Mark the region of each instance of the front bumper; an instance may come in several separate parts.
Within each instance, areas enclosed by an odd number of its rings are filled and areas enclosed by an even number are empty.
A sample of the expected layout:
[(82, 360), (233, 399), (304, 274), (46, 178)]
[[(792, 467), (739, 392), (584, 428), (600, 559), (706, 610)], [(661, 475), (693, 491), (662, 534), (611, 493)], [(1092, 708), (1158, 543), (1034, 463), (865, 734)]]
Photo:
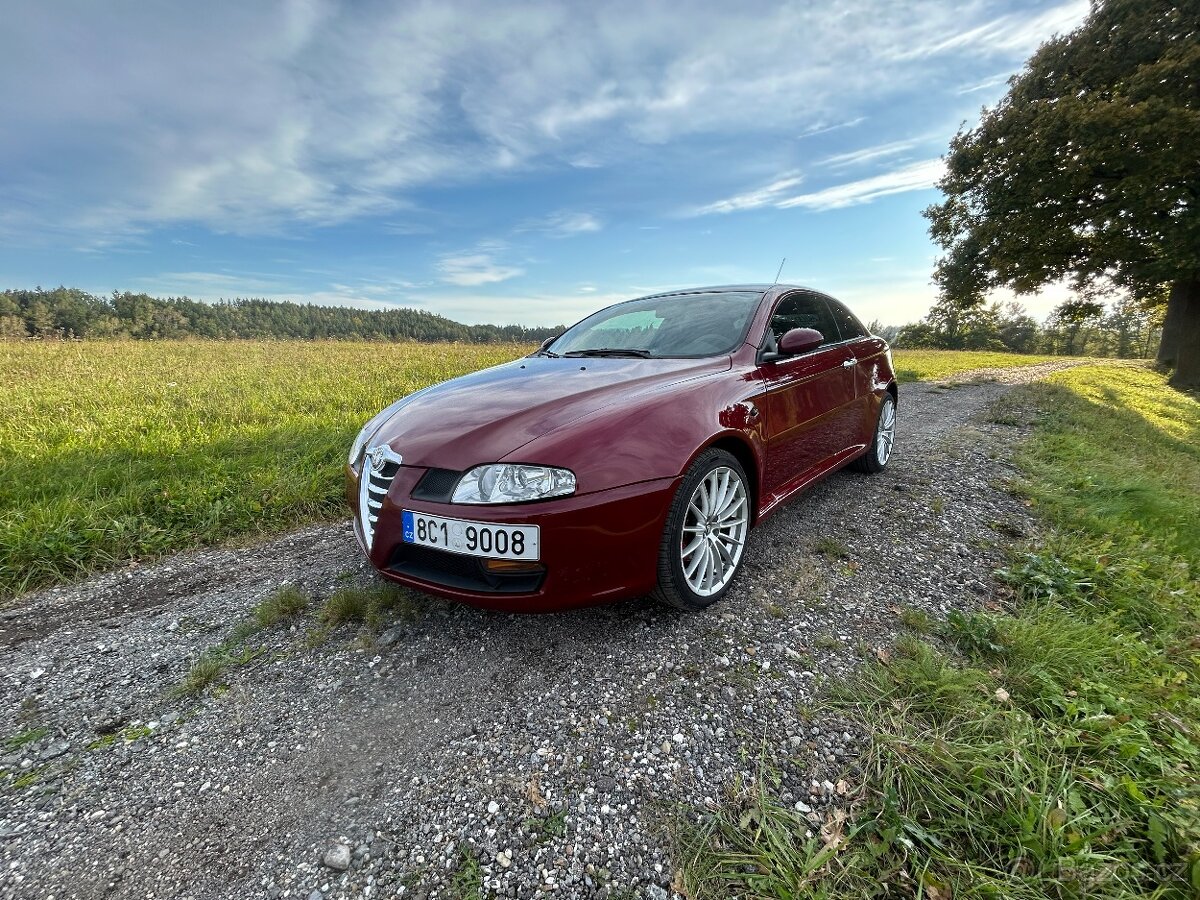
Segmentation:
[[(657, 479), (590, 494), (523, 504), (497, 505), (463, 505), (414, 499), (411, 492), (428, 469), (401, 465), (379, 510), (372, 547), (368, 551), (358, 514), (358, 474), (346, 467), (346, 494), (353, 510), (355, 537), (375, 568), (388, 578), (405, 585), (474, 606), (508, 611), (543, 612), (614, 601), (647, 593), (656, 586), (659, 549), (668, 511), (680, 478)], [(489, 574), (477, 558), (403, 543), (401, 509), (477, 521), (540, 526), (542, 573)]]

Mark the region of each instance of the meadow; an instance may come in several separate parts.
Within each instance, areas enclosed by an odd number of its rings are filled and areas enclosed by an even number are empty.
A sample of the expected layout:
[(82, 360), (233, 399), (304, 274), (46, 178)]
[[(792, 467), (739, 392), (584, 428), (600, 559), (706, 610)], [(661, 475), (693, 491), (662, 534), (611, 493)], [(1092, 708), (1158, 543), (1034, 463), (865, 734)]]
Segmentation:
[(1033, 425), (1033, 435), (1017, 452), (1023, 478), (1010, 488), (1026, 498), (1041, 520), (1040, 534), (1014, 548), (998, 579), (1010, 589), (1007, 605), (939, 621), (900, 612), (908, 632), (888, 654), (833, 690), (828, 705), (858, 722), (872, 742), (861, 763), (865, 784), (836, 843), (803, 837), (810, 823), (771, 795), (771, 772), (745, 801), (712, 817), (708, 826), (683, 835), (681, 852), (690, 898), (755, 897), (1102, 898), (1145, 897), (1179, 898), (1200, 896), (1200, 422), (1198, 398), (1169, 388), (1161, 373), (1097, 364), (1077, 367), (1007, 394), (990, 412), (995, 423)]
[(1060, 356), (1015, 354), (1011, 353), (988, 351), (924, 350), (895, 350), (894, 363), (898, 381), (926, 381), (949, 377), (960, 373), (979, 369), (1037, 365), (1041, 363), (1062, 360)]
[[(341, 471), (347, 448), (363, 422), (394, 399), (426, 385), (518, 357), (532, 350), (527, 345), (277, 341), (39, 342), (0, 342), (0, 602), (26, 589), (69, 580), (93, 571), (182, 549), (274, 534), (309, 522), (344, 517)], [(1006, 354), (899, 351), (895, 362), (903, 380), (934, 378), (984, 366), (1034, 364), (1047, 358)]]
[(248, 342), (0, 342), (0, 382), (5, 400), (0, 407), (0, 599), (29, 588), (74, 578), (95, 569), (234, 538), (273, 534), (307, 522), (345, 516), (341, 471), (350, 442), (365, 421), (396, 398), (429, 384), (521, 356), (529, 348), (511, 344), (471, 344)]

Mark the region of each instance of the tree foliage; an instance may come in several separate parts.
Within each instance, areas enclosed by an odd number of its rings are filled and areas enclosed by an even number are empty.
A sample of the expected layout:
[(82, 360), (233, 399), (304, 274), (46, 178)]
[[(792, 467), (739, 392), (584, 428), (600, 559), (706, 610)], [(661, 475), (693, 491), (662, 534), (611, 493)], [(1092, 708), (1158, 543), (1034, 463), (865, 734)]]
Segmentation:
[(466, 325), (428, 312), (410, 309), (366, 310), (254, 299), (240, 299), (212, 304), (183, 297), (162, 299), (140, 294), (115, 292), (109, 297), (97, 297), (78, 289), (61, 287), (50, 291), (36, 289), (0, 291), (0, 339), (35, 337), (96, 338), (123, 337), (141, 340), (189, 338), (226, 339), (297, 339), (396, 340), (482, 342), (537, 341), (561, 332), (563, 328), (529, 328), (521, 326)]
[(982, 304), (965, 307), (944, 298), (933, 306), (923, 320), (900, 328), (890, 342), (896, 347), (959, 350), (978, 350), (1063, 355), (1133, 358), (1146, 358), (1152, 354), (1161, 330), (1162, 313), (1128, 298), (1107, 308), (1086, 298), (1070, 299), (1059, 305), (1042, 325), (1017, 302)]
[(1068, 277), (1084, 292), (1116, 285), (1136, 298), (1159, 300), (1164, 285), (1200, 274), (1200, 15), (1200, 3), (1165, 0), (1094, 0), (1090, 15), (1076, 31), (1045, 43), (1011, 82), (1009, 94), (972, 129), (959, 132), (951, 143), (946, 172), (939, 184), (946, 200), (926, 210), (933, 238), (946, 250), (934, 274), (946, 297), (964, 307), (980, 302), (987, 290), (1004, 284), (1023, 294)]

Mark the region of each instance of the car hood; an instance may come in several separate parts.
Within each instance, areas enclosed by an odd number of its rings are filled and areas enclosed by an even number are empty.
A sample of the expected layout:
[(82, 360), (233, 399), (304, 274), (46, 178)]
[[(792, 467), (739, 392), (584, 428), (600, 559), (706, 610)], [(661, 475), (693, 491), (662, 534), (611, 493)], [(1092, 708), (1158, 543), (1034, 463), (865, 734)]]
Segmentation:
[[(387, 419), (368, 442), (373, 447), (385, 442), (403, 457), (405, 465), (464, 470), (476, 465), (499, 461), (531, 441), (609, 405), (637, 403), (639, 397), (730, 369), (732, 358), (704, 359), (653, 359), (528, 357), (441, 383), (419, 392)], [(555, 460), (527, 460), (552, 464)]]

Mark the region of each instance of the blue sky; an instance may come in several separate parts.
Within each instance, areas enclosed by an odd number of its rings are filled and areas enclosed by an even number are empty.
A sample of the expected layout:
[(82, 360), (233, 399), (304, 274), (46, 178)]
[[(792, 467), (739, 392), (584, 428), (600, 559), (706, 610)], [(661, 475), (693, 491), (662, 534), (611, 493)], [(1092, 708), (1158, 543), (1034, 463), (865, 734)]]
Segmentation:
[[(75, 286), (104, 294), (116, 289), (208, 299), (257, 296), (366, 307), (411, 306), (470, 322), (549, 324), (572, 321), (607, 302), (678, 286), (771, 280), (784, 256), (783, 281), (811, 284), (847, 300), (863, 319), (898, 324), (918, 318), (935, 298), (929, 279), (936, 254), (919, 211), (935, 200), (940, 158), (957, 127), (1003, 96), (1006, 81), (1042, 40), (1081, 21), (1087, 0), (965, 0), (961, 2), (862, 0), (791, 3), (468, 3), (452, 2), (28, 3), (0, 0), (6, 40), (0, 67), (0, 287)], [(1051, 291), (1022, 301), (1040, 316), (1062, 297)]]

